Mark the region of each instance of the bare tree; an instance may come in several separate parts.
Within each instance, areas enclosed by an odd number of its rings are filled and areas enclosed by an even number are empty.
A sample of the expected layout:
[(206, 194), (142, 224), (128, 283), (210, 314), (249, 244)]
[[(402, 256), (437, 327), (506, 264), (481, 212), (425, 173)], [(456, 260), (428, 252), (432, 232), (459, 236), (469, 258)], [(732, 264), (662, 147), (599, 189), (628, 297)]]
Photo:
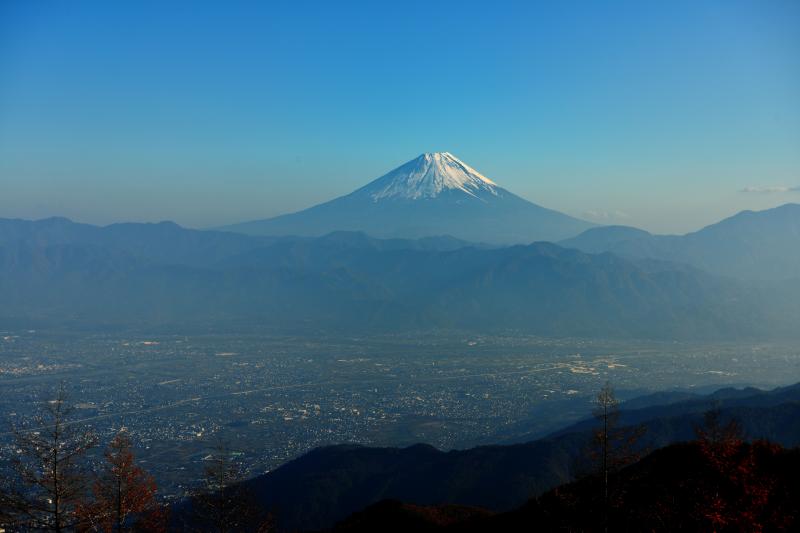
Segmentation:
[(73, 410), (68, 401), (64, 386), (62, 382), (54, 399), (46, 403), (30, 427), (14, 428), (16, 453), (11, 460), (11, 469), (15, 478), (11, 483), (12, 487), (7, 498), (15, 523), (21, 528), (59, 532), (74, 529), (80, 522), (75, 510), (76, 506), (85, 493), (87, 485), (87, 476), (81, 460), (85, 453), (96, 444), (97, 438), (90, 432), (69, 420)]
[(265, 533), (272, 530), (272, 516), (261, 508), (251, 491), (242, 482), (242, 476), (239, 468), (230, 458), (230, 451), (223, 445), (218, 445), (207, 461), (203, 485), (192, 500), (192, 524), (201, 531), (211, 531), (220, 533), (249, 532)]
[(740, 424), (736, 418), (731, 418), (726, 423), (722, 424), (722, 413), (718, 406), (704, 412), (703, 419), (703, 426), (695, 426), (695, 433), (701, 446), (707, 451), (712, 454), (718, 449), (722, 449), (739, 446), (744, 440), (744, 433)]
[(775, 492), (775, 479), (759, 467), (759, 458), (766, 454), (774, 454), (778, 446), (765, 441), (746, 442), (742, 427), (736, 418), (730, 418), (724, 424), (722, 412), (716, 407), (704, 413), (704, 424), (695, 428), (701, 453), (717, 476), (709, 476), (696, 493), (696, 514), (704, 521), (709, 531), (727, 530), (733, 526), (740, 531), (762, 531), (766, 528), (765, 521), (769, 521), (767, 510)]
[(608, 481), (611, 459), (611, 433), (615, 428), (619, 419), (618, 403), (613, 390), (608, 381), (596, 396), (596, 406), (593, 413), (601, 424), (599, 428), (595, 429), (594, 435), (594, 439), (599, 449), (600, 471), (603, 477), (604, 502), (608, 503)]
[(593, 413), (599, 424), (595, 429), (593, 433), (591, 457), (595, 464), (595, 470), (601, 479), (605, 526), (607, 530), (609, 510), (612, 506), (612, 489), (609, 476), (624, 467), (638, 460), (641, 454), (638, 444), (639, 439), (643, 436), (645, 430), (644, 426), (627, 427), (621, 427), (619, 423), (620, 414), (619, 407), (619, 402), (610, 383), (606, 382), (595, 398), (595, 406)]
[(92, 488), (93, 500), (79, 505), (77, 514), (82, 517), (90, 530), (104, 532), (118, 532), (133, 531), (144, 526), (147, 531), (163, 531), (166, 526), (165, 512), (156, 501), (156, 482), (152, 476), (136, 465), (130, 438), (125, 431), (120, 431), (111, 442), (105, 454), (105, 468), (95, 481)]

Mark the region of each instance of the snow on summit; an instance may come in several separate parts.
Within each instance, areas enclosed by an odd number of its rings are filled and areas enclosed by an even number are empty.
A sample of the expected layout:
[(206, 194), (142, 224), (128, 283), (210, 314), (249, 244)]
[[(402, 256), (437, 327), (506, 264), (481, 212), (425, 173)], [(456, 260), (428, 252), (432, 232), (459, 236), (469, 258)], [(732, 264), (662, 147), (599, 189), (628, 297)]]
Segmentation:
[(475, 198), (487, 193), (497, 196), (497, 185), (471, 167), (448, 152), (438, 152), (436, 153), (425, 153), (366, 185), (360, 192), (368, 195), (375, 202), (386, 199), (414, 199), (435, 198), (445, 191), (459, 190)]
[(293, 213), (229, 226), (225, 230), (257, 235), (323, 236), (335, 231), (362, 232), (377, 238), (418, 238), (447, 235), (466, 241), (495, 244), (528, 244), (535, 241), (556, 241), (573, 237), (592, 226), (592, 224), (535, 204), (503, 188), (448, 152), (425, 153), (350, 193)]

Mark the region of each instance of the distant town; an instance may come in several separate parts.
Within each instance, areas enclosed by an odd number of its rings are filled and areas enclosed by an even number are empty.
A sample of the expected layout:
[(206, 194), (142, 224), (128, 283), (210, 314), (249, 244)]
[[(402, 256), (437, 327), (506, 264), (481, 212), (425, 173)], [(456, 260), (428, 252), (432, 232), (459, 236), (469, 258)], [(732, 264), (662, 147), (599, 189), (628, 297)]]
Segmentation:
[(77, 410), (75, 418), (93, 429), (102, 439), (109, 440), (122, 426), (128, 429), (142, 465), (155, 475), (161, 495), (171, 499), (185, 495), (203, 475), (204, 461), (215, 447), (225, 444), (250, 477), (266, 472), (315, 447), (346, 442), (385, 446), (426, 442), (445, 450), (484, 444), (520, 442), (533, 439), (590, 415), (592, 398), (606, 380), (614, 382), (622, 399), (658, 390), (682, 389), (703, 392), (729, 385), (755, 384), (770, 387), (787, 384), (800, 372), (800, 346), (787, 344), (718, 344), (549, 339), (518, 335), (474, 336), (452, 333), (347, 338), (270, 336), (254, 331), (247, 334), (153, 335), (23, 330), (2, 332), (0, 339), (4, 356), (0, 363), (1, 409), (0, 442), (5, 449), (12, 443), (11, 426), (23, 424), (63, 381)]

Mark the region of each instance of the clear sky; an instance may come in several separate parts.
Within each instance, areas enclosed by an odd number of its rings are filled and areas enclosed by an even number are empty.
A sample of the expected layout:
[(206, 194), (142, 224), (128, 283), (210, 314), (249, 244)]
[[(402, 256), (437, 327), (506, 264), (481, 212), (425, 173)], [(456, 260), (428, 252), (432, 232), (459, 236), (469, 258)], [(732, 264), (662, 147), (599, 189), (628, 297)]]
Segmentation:
[(449, 151), (506, 188), (534, 202), (591, 220), (630, 224), (661, 232), (685, 232), (746, 208), (759, 209), (800, 199), (800, 146), (800, 2), (796, 0), (489, 2), (333, 1), (191, 2), (0, 0), (0, 217), (40, 218), (57, 214), (92, 223), (169, 220), (199, 228), (291, 212), (352, 190), (425, 151)]

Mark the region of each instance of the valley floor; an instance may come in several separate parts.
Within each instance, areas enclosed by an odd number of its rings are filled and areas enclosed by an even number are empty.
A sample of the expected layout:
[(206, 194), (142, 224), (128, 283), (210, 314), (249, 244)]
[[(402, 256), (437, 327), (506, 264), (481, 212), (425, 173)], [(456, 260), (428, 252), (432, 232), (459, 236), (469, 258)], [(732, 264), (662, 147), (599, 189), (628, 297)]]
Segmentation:
[[(775, 344), (715, 344), (603, 341), (516, 336), (484, 336), (465, 333), (333, 338), (328, 336), (273, 336), (255, 330), (233, 334), (162, 334), (12, 330), (0, 334), (0, 383), (4, 392), (0, 402), (3, 418), (12, 422), (28, 417), (37, 399), (46, 398), (63, 379), (79, 410), (80, 419), (107, 438), (123, 425), (129, 428), (142, 460), (156, 476), (163, 493), (177, 498), (203, 473), (203, 459), (218, 442), (231, 443), (250, 476), (272, 469), (316, 446), (347, 442), (384, 446), (402, 446), (424, 441), (444, 450), (482, 444), (520, 442), (539, 437), (589, 414), (591, 398), (605, 381), (612, 381), (622, 399), (654, 391), (681, 387), (700, 392), (728, 385), (758, 385), (767, 388), (800, 380), (800, 346)], [(0, 445), (7, 446), (11, 436), (7, 427), (0, 429)]]

